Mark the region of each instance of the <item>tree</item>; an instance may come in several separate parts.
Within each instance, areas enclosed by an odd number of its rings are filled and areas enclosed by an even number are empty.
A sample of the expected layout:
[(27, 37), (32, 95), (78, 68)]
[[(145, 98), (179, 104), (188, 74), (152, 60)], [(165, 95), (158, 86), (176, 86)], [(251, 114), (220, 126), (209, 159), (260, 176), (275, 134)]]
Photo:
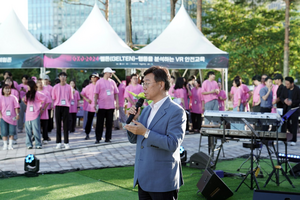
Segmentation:
[[(81, 5), (91, 7), (95, 6), (90, 4), (84, 3), (83, 3), (79, 0), (58, 0), (60, 1), (60, 5), (63, 6), (63, 2), (64, 3), (72, 5)], [(99, 8), (99, 9), (103, 11), (105, 15), (105, 18), (108, 22), (109, 20), (109, 0), (96, 0), (99, 2), (104, 5), (105, 9)]]
[(61, 40), (61, 44), (65, 42), (66, 40), (67, 42), (67, 38), (64, 36), (66, 35), (64, 35)]
[[(228, 52), (230, 57), (229, 64), (229, 77), (233, 77), (236, 75), (241, 75), (245, 78), (251, 79), (253, 75), (265, 73), (269, 75), (282, 71), (283, 63), (284, 20), (285, 14), (283, 10), (268, 10), (264, 5), (258, 6), (254, 9), (249, 9), (250, 5), (246, 6), (239, 4), (232, 3), (227, 0), (222, 1), (220, 0), (215, 3), (204, 6), (206, 16), (203, 16), (205, 23), (209, 24), (209, 27), (203, 27), (203, 32), (214, 45), (223, 50)], [(294, 74), (300, 69), (295, 68), (299, 62), (297, 49), (299, 49), (299, 36), (300, 26), (294, 26), (292, 40), (293, 52), (292, 59)], [(294, 17), (300, 13), (293, 12), (292, 14)], [(291, 23), (295, 24), (300, 23), (295, 20)]]
[(51, 41), (49, 40), (47, 44), (47, 47), (49, 50), (54, 48), (53, 47), (53, 46)]
[(197, 0), (197, 26), (200, 31), (202, 31), (202, 0)]
[(43, 36), (41, 32), (40, 35), (39, 39), (38, 39), (40, 43), (44, 45)]
[(132, 48), (133, 44), (132, 39), (132, 26), (131, 9), (131, 0), (126, 0), (125, 3), (126, 3), (125, 7), (126, 11), (126, 15), (125, 19), (126, 23), (126, 44), (130, 47)]
[(171, 8), (170, 13), (170, 21), (172, 21), (175, 16), (176, 6), (176, 4), (178, 0), (170, 0), (170, 10)]

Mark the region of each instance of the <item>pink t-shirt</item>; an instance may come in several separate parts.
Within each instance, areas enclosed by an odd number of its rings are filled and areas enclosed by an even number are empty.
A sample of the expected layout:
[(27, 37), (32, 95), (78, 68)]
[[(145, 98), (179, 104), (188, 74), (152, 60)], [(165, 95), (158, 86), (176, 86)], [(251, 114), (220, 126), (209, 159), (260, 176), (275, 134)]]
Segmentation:
[(225, 111), (225, 100), (221, 100), (219, 97), (224, 98), (222, 99), (227, 99), (226, 92), (223, 90), (221, 90), (218, 96), (219, 111), (220, 110), (221, 111)]
[(12, 119), (16, 117), (16, 115), (15, 108), (19, 108), (20, 106), (17, 97), (13, 96), (15, 95), (11, 95), (7, 97), (3, 96), (0, 97), (0, 108), (2, 115), (2, 119), (6, 122), (12, 125), (17, 125), (17, 120)]
[[(219, 89), (219, 87), (216, 81), (213, 81), (205, 80), (202, 85), (202, 89), (203, 91), (201, 92), (209, 92), (216, 89)], [(209, 94), (205, 95), (203, 94), (204, 99), (205, 103), (206, 103), (213, 100), (218, 99), (218, 97), (217, 93), (212, 93), (214, 94)]]
[(67, 84), (66, 83), (63, 87), (61, 84), (57, 84), (53, 87), (52, 92), (52, 98), (54, 102), (54, 107), (57, 106), (61, 106), (70, 107), (70, 103), (73, 95), (71, 93), (71, 86)]
[[(182, 88), (181, 88), (174, 90), (174, 91), (173, 95), (174, 93), (174, 98), (178, 98), (179, 99), (183, 98), (184, 100), (184, 94), (185, 96), (184, 90), (186, 89)], [(180, 104), (182, 107), (182, 102)]]
[(259, 102), (260, 98), (260, 96), (259, 91), (265, 86), (262, 84), (260, 84), (254, 88), (253, 93), (253, 106), (254, 104), (255, 103)]
[(71, 99), (69, 113), (77, 113), (78, 111), (78, 107), (77, 109), (78, 105), (78, 101), (80, 100), (80, 96), (78, 91), (76, 89), (75, 92), (73, 94), (73, 98)]
[[(21, 83), (19, 86), (20, 96), (21, 99), (23, 99), (23, 98), (26, 94), (26, 93), (28, 90), (28, 86)], [(26, 92), (22, 91), (24, 90), (21, 91), (22, 86), (24, 88)]]
[(118, 87), (119, 93), (118, 92), (119, 102), (119, 107), (124, 107), (125, 100), (124, 96), (125, 94), (125, 90), (126, 86), (122, 83), (120, 83)]
[[(47, 101), (42, 103), (41, 107), (45, 107), (43, 106), (48, 103), (49, 104), (53, 103), (52, 102), (52, 99), (50, 94), (48, 90), (47, 89), (43, 87), (43, 90), (39, 91), (41, 93), (45, 95), (47, 99)], [(47, 111), (48, 106), (43, 112), (40, 117), (40, 119), (47, 120), (45, 119), (49, 119), (48, 110)]]
[[(130, 85), (125, 88), (125, 92), (124, 96), (125, 98), (129, 98), (134, 102), (136, 103), (138, 100), (137, 98), (133, 97), (134, 96), (127, 91), (129, 91), (134, 93), (138, 95), (139, 93), (144, 92), (143, 87), (143, 86), (139, 84), (135, 86), (131, 85)], [(132, 106), (132, 105), (128, 100), (128, 103), (127, 108), (133, 107)]]
[(243, 99), (242, 98), (242, 92), (241, 88), (236, 88), (234, 92), (233, 104), (233, 108), (234, 108), (238, 106), (239, 100)]
[[(49, 93), (51, 98), (51, 96), (53, 87), (50, 85), (45, 85), (43, 86)], [(51, 100), (51, 104), (50, 102), (47, 108), (48, 110), (52, 108), (52, 97)]]
[(101, 109), (115, 109), (115, 100), (114, 95), (119, 93), (118, 89), (115, 82), (111, 79), (105, 80), (107, 79), (102, 78), (101, 79), (97, 81), (94, 93), (97, 94), (98, 94), (98, 108)]
[(26, 114), (25, 115), (26, 121), (32, 121), (36, 119), (40, 114), (40, 109), (43, 102), (47, 102), (48, 101), (47, 98), (42, 92), (38, 91), (37, 91), (35, 95), (35, 100), (33, 101), (27, 101), (26, 96), (25, 97), (25, 101), (27, 104)]
[(19, 92), (20, 88), (20, 85), (17, 85), (19, 84), (15, 81), (12, 82), (14, 82), (14, 86)]
[(169, 90), (168, 92), (169, 96), (174, 97), (174, 93), (173, 92), (175, 85), (172, 85)]
[(191, 89), (191, 94), (190, 98), (191, 110), (190, 110), (192, 113), (201, 114), (203, 113), (202, 106), (203, 95), (202, 94), (202, 88), (199, 87), (198, 89), (195, 87)]
[(94, 105), (95, 104), (94, 101), (94, 92), (96, 85), (96, 84), (91, 83), (84, 88), (83, 89), (81, 93), (81, 95), (85, 96), (87, 98), (92, 101), (90, 105), (88, 102), (84, 101), (87, 104), (85, 110), (91, 112), (95, 112)]
[[(277, 85), (273, 85), (272, 90), (273, 95), (272, 102), (276, 100), (277, 98), (277, 90), (279, 86)], [(271, 113), (277, 113), (276, 108), (277, 107), (272, 107)]]
[[(15, 98), (16, 96), (19, 101), (19, 92), (15, 89), (11, 89), (11, 94), (15, 96)], [(2, 88), (0, 88), (0, 96), (2, 96)]]
[(246, 102), (249, 97), (249, 91), (250, 91), (248, 87), (244, 84), (241, 84), (240, 89), (241, 87), (242, 93), (242, 103), (246, 103)]

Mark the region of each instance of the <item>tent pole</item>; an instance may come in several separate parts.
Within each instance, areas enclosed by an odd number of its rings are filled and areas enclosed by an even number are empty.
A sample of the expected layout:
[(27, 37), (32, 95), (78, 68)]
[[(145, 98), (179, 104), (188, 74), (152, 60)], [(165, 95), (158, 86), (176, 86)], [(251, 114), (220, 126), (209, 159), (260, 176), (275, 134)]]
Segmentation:
[(45, 74), (45, 69), (46, 68), (42, 67), (40, 69), (40, 78), (43, 78)]
[(201, 85), (203, 81), (202, 80), (202, 76), (201, 69), (199, 69), (199, 74)]
[(188, 69), (185, 69), (184, 74), (182, 76), (183, 78), (186, 74)]

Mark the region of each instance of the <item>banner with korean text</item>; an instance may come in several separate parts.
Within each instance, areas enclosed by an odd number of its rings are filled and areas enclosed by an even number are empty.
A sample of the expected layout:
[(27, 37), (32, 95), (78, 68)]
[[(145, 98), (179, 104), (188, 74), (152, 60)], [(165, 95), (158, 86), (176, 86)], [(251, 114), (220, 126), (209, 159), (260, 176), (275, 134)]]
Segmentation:
[(164, 66), (173, 69), (195, 69), (218, 68), (228, 68), (228, 61), (229, 57), (228, 54), (205, 54), (197, 55), (193, 54), (189, 55), (177, 54), (168, 54), (170, 55), (162, 54), (139, 54), (136, 53), (132, 54), (103, 54), (99, 55), (93, 54), (84, 55), (84, 54), (79, 55), (53, 54), (46, 54), (44, 57), (44, 66), (47, 68), (76, 68), (80, 69), (85, 68), (101, 68), (110, 67), (114, 69), (133, 68), (148, 68), (154, 65)]
[(31, 54), (19, 54), (17, 55), (0, 55), (0, 68), (3, 69), (26, 68), (38, 68), (43, 67), (43, 55)]

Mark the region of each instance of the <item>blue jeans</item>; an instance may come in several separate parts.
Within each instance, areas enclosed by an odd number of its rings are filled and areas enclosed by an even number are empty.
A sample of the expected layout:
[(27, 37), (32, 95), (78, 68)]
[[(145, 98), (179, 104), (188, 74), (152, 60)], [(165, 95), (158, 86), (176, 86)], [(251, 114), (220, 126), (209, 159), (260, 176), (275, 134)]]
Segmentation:
[[(245, 124), (243, 123), (231, 123), (231, 129), (236, 130), (244, 130)], [(244, 106), (242, 103), (239, 107), (240, 112), (244, 112)], [(238, 106), (234, 108), (233, 107), (233, 111), (237, 111)]]
[[(212, 110), (219, 110), (219, 106), (218, 101), (219, 100), (215, 99), (210, 101), (206, 103), (205, 104), (205, 111)], [(203, 123), (207, 125), (211, 122), (205, 118), (204, 117), (205, 123)]]
[(1, 133), (2, 137), (6, 137), (15, 135), (16, 133), (16, 126), (8, 123), (6, 122), (1, 118)]
[(35, 143), (36, 147), (39, 146), (41, 147), (42, 146), (41, 139), (41, 135), (40, 120), (40, 116), (39, 116), (34, 120), (30, 121), (26, 121), (25, 123), (26, 137), (26, 146), (28, 147), (32, 147), (32, 140), (31, 142), (32, 133), (32, 131), (35, 138)]

